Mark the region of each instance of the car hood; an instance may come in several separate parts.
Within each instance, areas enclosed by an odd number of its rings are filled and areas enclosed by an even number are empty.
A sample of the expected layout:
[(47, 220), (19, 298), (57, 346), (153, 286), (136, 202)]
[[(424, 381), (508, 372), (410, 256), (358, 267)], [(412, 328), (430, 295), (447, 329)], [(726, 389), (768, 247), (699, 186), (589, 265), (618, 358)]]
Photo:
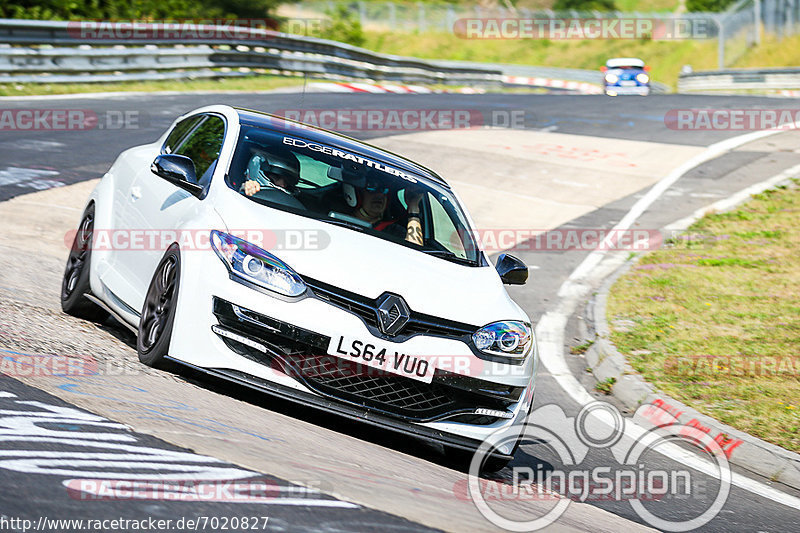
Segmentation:
[[(326, 283), (369, 298), (376, 298), (387, 291), (403, 296), (411, 310), (477, 326), (500, 320), (528, 320), (527, 316), (508, 295), (493, 265), (474, 267), (454, 263), (357, 231), (263, 206), (234, 193), (226, 196), (227, 210), (217, 204), (217, 210), (225, 223), (227, 231), (242, 237), (244, 231), (263, 232), (267, 250), (284, 261), (300, 275)], [(260, 234), (251, 233), (255, 242)]]

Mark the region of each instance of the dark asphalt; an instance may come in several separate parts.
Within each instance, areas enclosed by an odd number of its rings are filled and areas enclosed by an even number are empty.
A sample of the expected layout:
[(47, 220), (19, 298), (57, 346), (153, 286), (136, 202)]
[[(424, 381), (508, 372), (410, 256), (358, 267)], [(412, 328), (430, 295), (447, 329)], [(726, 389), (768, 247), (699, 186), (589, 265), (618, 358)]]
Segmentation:
[[(0, 375), (0, 476), (4, 488), (0, 493), (0, 530), (78, 531), (102, 529), (90, 526), (89, 520), (119, 520), (116, 528), (110, 522), (101, 530), (114, 531), (159, 530), (137, 524), (172, 523), (165, 531), (207, 530), (304, 532), (309, 531), (374, 531), (378, 525), (397, 531), (435, 531), (404, 519), (358, 506), (338, 508), (335, 498), (305, 490), (274, 477), (252, 472), (222, 461), (206, 460), (151, 436), (132, 432), (112, 422), (74, 407), (60, 399), (6, 376)], [(308, 505), (279, 503), (282, 498), (309, 501)], [(179, 483), (160, 476), (176, 472)], [(229, 470), (237, 472), (236, 476), (225, 477)], [(126, 482), (138, 484), (135, 491)], [(196, 523), (197, 528), (186, 525), (189, 521)], [(169, 490), (173, 496), (160, 497)], [(189, 459), (175, 453), (191, 455)]]

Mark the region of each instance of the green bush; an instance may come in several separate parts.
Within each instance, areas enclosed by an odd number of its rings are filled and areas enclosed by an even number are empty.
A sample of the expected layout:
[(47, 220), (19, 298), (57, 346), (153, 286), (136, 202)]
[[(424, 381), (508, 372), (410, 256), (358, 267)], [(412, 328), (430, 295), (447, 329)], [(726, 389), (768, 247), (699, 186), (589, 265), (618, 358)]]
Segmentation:
[(686, 6), (688, 11), (693, 12), (722, 12), (735, 2), (735, 0), (686, 0)]
[(318, 36), (322, 38), (342, 42), (356, 46), (363, 46), (366, 40), (366, 37), (357, 14), (343, 5), (339, 5), (332, 11), (325, 12), (332, 19), (326, 24), (321, 29)]
[(577, 11), (591, 11), (595, 10), (600, 11), (613, 11), (617, 10), (614, 0), (556, 0), (553, 6), (553, 10), (558, 11), (574, 10)]

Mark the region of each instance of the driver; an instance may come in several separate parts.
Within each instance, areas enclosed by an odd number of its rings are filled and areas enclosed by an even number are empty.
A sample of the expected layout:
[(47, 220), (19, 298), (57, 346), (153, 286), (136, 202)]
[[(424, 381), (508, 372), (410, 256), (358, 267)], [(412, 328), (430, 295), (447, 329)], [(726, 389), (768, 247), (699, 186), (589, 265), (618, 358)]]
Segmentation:
[(296, 192), (296, 186), (300, 178), (300, 165), (296, 156), (290, 151), (282, 147), (270, 148), (269, 152), (255, 149), (245, 171), (245, 181), (239, 190), (248, 196), (252, 196), (264, 188), (275, 188), (293, 196)]
[(384, 220), (385, 214), (388, 206), (390, 189), (387, 184), (372, 171), (367, 174), (364, 187), (356, 189), (356, 198), (347, 198), (348, 204), (353, 207), (352, 215), (372, 225), (372, 228), (378, 231), (387, 231), (400, 237), (404, 235), (406, 241), (421, 246), (423, 245), (423, 235), (420, 214), (420, 206), (423, 192), (405, 189), (405, 199), (407, 204), (406, 223), (404, 232), (399, 218)]

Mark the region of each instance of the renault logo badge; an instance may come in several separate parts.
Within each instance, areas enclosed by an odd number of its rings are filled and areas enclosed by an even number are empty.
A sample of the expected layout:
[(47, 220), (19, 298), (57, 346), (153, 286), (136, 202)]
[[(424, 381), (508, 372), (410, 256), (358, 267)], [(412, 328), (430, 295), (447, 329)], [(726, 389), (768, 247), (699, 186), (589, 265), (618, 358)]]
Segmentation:
[(410, 311), (405, 301), (398, 295), (389, 293), (385, 293), (377, 299), (377, 316), (380, 329), (384, 334), (395, 337), (406, 324), (410, 317)]

